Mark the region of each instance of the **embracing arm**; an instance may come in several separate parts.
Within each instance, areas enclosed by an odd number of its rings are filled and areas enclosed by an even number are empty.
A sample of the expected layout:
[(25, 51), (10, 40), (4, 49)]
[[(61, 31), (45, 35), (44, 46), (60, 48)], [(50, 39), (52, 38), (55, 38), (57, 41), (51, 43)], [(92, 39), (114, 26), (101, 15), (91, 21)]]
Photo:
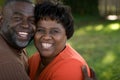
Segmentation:
[(91, 77), (88, 76), (87, 70), (86, 66), (83, 66), (82, 69), (83, 74), (84, 78), (84, 80), (97, 80), (96, 75), (93, 69), (91, 67), (90, 70)]

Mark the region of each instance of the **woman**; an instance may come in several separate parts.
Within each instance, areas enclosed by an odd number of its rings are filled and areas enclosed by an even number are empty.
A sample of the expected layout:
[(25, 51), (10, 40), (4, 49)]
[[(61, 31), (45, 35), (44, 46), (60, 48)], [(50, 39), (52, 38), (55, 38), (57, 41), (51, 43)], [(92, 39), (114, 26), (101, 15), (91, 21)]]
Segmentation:
[(34, 10), (35, 16), (35, 22), (37, 27), (35, 35), (34, 40), (35, 45), (38, 51), (29, 59), (30, 72), (29, 77), (30, 75), (31, 80), (83, 80), (83, 75), (82, 70), (79, 69), (82, 68), (83, 64), (87, 66), (88, 74), (90, 75), (89, 69), (86, 62), (85, 61), (78, 52), (75, 51), (70, 45), (66, 43), (67, 40), (71, 38), (74, 32), (74, 28), (73, 27), (74, 25), (73, 20), (70, 9), (68, 6), (66, 6), (59, 2), (46, 1), (39, 4), (38, 3), (35, 7), (35, 12)]

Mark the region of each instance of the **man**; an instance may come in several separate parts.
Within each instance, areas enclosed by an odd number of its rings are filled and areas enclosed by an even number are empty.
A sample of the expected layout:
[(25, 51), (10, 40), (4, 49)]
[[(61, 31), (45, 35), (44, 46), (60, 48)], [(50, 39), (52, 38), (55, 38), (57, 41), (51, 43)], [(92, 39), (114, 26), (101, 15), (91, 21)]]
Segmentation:
[(0, 19), (0, 52), (0, 80), (29, 80), (29, 78), (26, 72), (28, 68), (27, 62), (27, 58), (25, 52), (24, 54), (23, 48), (25, 48), (29, 43), (31, 41), (35, 31), (35, 28), (33, 14), (33, 10), (34, 8), (32, 2), (28, 0), (8, 0), (3, 9), (2, 15), (2, 19)]

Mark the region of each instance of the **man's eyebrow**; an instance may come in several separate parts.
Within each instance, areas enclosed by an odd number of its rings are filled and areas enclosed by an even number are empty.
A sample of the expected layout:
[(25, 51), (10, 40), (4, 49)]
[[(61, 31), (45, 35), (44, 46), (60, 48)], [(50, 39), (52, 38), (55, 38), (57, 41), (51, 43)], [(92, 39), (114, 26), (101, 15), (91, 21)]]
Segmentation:
[(15, 15), (22, 15), (22, 14), (18, 12), (14, 12)]

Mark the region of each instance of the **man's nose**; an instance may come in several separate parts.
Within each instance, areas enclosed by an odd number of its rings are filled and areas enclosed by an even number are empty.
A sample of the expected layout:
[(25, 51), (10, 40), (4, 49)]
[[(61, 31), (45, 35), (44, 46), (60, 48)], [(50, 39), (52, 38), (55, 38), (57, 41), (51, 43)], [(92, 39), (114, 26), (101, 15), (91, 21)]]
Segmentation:
[(29, 27), (29, 25), (27, 21), (28, 20), (23, 20), (22, 25), (22, 27), (27, 28)]

